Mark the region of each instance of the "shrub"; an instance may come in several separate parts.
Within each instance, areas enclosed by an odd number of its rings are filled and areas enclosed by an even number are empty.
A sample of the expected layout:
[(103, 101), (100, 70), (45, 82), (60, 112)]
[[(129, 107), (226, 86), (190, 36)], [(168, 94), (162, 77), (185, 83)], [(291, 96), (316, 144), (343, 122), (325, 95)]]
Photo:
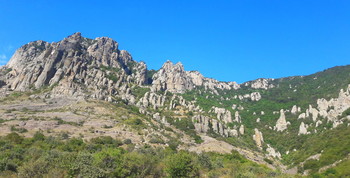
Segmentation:
[(34, 134), (33, 139), (35, 141), (41, 141), (45, 140), (45, 136), (42, 132), (38, 131)]
[(180, 151), (179, 153), (169, 156), (165, 163), (165, 170), (169, 177), (194, 177), (198, 175), (198, 170), (193, 160), (191, 155), (187, 152), (183, 151)]
[(155, 144), (164, 144), (165, 142), (164, 141), (160, 136), (156, 135), (152, 135), (152, 136), (149, 142)]
[(22, 137), (16, 133), (13, 133), (15, 132), (9, 134), (4, 138), (16, 144), (18, 144), (22, 143), (23, 139), (24, 141), (23, 137)]
[(269, 164), (273, 164), (273, 161), (267, 158), (262, 159)]
[(14, 132), (23, 133), (28, 132), (28, 130), (24, 128), (16, 128), (15, 126), (11, 126), (11, 131)]
[(111, 138), (113, 137), (107, 136), (99, 136), (101, 137), (92, 138), (90, 141), (90, 142), (95, 144), (110, 145), (118, 146), (122, 145), (122, 142), (119, 140)]
[(130, 152), (132, 153), (127, 153), (123, 155), (122, 168), (122, 177), (146, 177), (147, 175), (151, 175), (151, 173), (154, 169), (155, 167), (155, 163), (153, 157), (148, 155), (142, 154), (135, 152)]
[(122, 142), (125, 144), (132, 144), (132, 143), (131, 139), (126, 139)]

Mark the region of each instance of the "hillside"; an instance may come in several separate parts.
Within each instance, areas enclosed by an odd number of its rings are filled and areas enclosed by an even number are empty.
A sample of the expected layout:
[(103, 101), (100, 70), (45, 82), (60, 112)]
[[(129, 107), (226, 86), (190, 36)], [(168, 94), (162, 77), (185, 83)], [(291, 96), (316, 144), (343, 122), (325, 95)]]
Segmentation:
[[(127, 51), (118, 49), (118, 42), (106, 37), (88, 39), (76, 33), (58, 42), (49, 43), (44, 41), (31, 42), (19, 48), (7, 64), (0, 68), (0, 115), (1, 155), (0, 170), (3, 176), (12, 176), (33, 177), (37, 175), (81, 176), (104, 177), (146, 177), (181, 176), (218, 177), (223, 176), (278, 177), (306, 175), (329, 176), (350, 176), (345, 167), (349, 165), (350, 141), (348, 137), (350, 113), (350, 66), (339, 66), (306, 76), (298, 76), (275, 79), (259, 79), (241, 84), (234, 82), (222, 82), (203, 76), (199, 71), (186, 71), (181, 63), (174, 64), (170, 61), (165, 62), (159, 70), (149, 70), (144, 62), (136, 62)], [(77, 164), (50, 164), (41, 172), (36, 170), (35, 166), (40, 167), (48, 162), (63, 161)], [(180, 165), (187, 160), (190, 167), (184, 167), (176, 171), (171, 162), (176, 162)], [(40, 155), (33, 154), (35, 149), (44, 154)], [(83, 165), (78, 164), (80, 158), (87, 163)], [(134, 165), (133, 159), (144, 162)], [(12, 156), (23, 152), (22, 156)]]

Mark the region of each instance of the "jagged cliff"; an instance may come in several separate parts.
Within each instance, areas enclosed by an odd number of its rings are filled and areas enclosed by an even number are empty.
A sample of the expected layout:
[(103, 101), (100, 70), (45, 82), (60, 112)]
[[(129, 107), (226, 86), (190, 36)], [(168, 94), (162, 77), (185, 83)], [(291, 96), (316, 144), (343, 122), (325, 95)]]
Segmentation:
[[(51, 94), (54, 95), (69, 95), (77, 97), (89, 97), (101, 99), (106, 99), (107, 96), (118, 94), (127, 96), (129, 93), (127, 83), (133, 83), (137, 85), (145, 85), (147, 69), (145, 64), (141, 62), (139, 63), (133, 60), (131, 56), (127, 51), (118, 49), (118, 43), (107, 37), (97, 38), (93, 40), (82, 37), (80, 33), (76, 33), (57, 43), (50, 43), (42, 41), (36, 41), (25, 45), (18, 49), (5, 67), (12, 70), (2, 77), (8, 87), (15, 91), (27, 91), (33, 89), (38, 89), (44, 86), (55, 86)], [(87, 96), (86, 92), (93, 92)], [(134, 100), (130, 97), (130, 101)]]

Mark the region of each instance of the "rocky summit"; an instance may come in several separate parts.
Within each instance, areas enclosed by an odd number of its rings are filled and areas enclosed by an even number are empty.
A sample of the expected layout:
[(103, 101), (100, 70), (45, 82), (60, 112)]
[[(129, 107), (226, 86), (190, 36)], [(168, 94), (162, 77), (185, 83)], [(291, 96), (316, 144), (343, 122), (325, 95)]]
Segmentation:
[(93, 39), (85, 38), (78, 32), (58, 42), (49, 43), (41, 40), (28, 43), (18, 49), (7, 64), (0, 68), (0, 135), (4, 137), (14, 132), (26, 138), (36, 138), (38, 132), (48, 137), (80, 138), (86, 142), (102, 137), (111, 137), (123, 141), (125, 150), (131, 142), (134, 150), (142, 150), (145, 146), (157, 149), (164, 149), (171, 147), (175, 150), (186, 150), (200, 154), (210, 152), (228, 154), (234, 151), (248, 161), (262, 164), (275, 171), (274, 175), (289, 176), (312, 175), (327, 175), (331, 171), (335, 171), (345, 166), (350, 166), (350, 128), (350, 66), (339, 66), (306, 76), (297, 76), (274, 79), (259, 79), (239, 84), (235, 82), (223, 82), (203, 76), (199, 71), (186, 71), (183, 64), (166, 61), (159, 70), (149, 70), (145, 63), (134, 60), (129, 52), (119, 49), (116, 41), (107, 37)]

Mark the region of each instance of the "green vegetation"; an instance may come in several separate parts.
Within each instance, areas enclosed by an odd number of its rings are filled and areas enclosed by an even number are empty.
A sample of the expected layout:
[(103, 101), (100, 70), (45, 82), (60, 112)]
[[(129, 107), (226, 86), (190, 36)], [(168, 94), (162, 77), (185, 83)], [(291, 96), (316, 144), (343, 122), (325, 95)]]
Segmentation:
[(31, 91), (21, 92), (13, 92), (8, 96), (0, 99), (0, 102), (16, 100), (17, 99), (30, 99), (29, 96), (31, 95), (45, 93), (50, 91), (59, 84), (57, 83), (55, 83), (49, 86), (50, 85), (47, 85), (43, 86), (37, 89), (33, 86), (30, 86)]
[(108, 74), (106, 77), (114, 82), (117, 82), (118, 81), (118, 77), (117, 76), (112, 74)]
[[(350, 81), (350, 66), (339, 66), (307, 76), (290, 77), (278, 79), (269, 82), (276, 87), (267, 90), (263, 89), (253, 89), (243, 84), (240, 89), (234, 90), (217, 90), (219, 95), (213, 93), (203, 87), (198, 87), (194, 90), (188, 91), (182, 95), (187, 101), (195, 101), (200, 108), (207, 112), (206, 114), (212, 117), (217, 116), (209, 112), (212, 107), (224, 108), (231, 111), (232, 116), (237, 110), (242, 118), (242, 123), (245, 127), (245, 134), (237, 138), (220, 138), (218, 135), (211, 133), (211, 136), (221, 139), (235, 146), (248, 148), (252, 150), (256, 150), (256, 146), (251, 136), (254, 134), (254, 128), (258, 128), (263, 134), (265, 144), (269, 144), (283, 154), (283, 161), (288, 164), (299, 163), (303, 161), (310, 156), (318, 153), (322, 150), (320, 145), (325, 146), (325, 140), (331, 143), (333, 143), (329, 137), (332, 136), (332, 139), (338, 140), (337, 135), (344, 135), (339, 137), (346, 141), (345, 134), (349, 129), (342, 127), (333, 131), (327, 131), (323, 133), (325, 127), (328, 129), (333, 126), (323, 118), (317, 118), (324, 123), (316, 128), (311, 118), (307, 118), (302, 120), (297, 119), (298, 115), (286, 113), (286, 118), (291, 124), (286, 132), (277, 132), (272, 129), (281, 114), (273, 114), (274, 111), (279, 111), (280, 109), (289, 110), (295, 105), (301, 107), (303, 113), (308, 108), (310, 104), (315, 108), (317, 99), (324, 98), (328, 100), (332, 98), (337, 98), (341, 89), (346, 89)], [(337, 156), (320, 158), (322, 163), (312, 164), (312, 161), (306, 165), (315, 169), (341, 158), (347, 153), (345, 145), (347, 145), (347, 141), (342, 145), (339, 143), (330, 144), (325, 148), (334, 151), (331, 153)], [(308, 131), (316, 130), (318, 134), (304, 135), (298, 135), (299, 127), (302, 122), (309, 125)], [(260, 101), (252, 101), (246, 97), (241, 100), (236, 96), (253, 93), (258, 91), (262, 97)], [(239, 127), (241, 124), (233, 122), (227, 125), (230, 127)], [(232, 109), (233, 104), (243, 107), (243, 110)], [(350, 115), (350, 109), (343, 113), (342, 117)], [(299, 150), (289, 155), (284, 155), (288, 151), (290, 152), (295, 149)], [(260, 122), (256, 122), (256, 118), (260, 118)], [(260, 114), (264, 110), (264, 115)]]
[(320, 174), (321, 173), (316, 173), (311, 176), (315, 177), (325, 178), (332, 177), (350, 177), (350, 168), (349, 170), (350, 164), (350, 160), (348, 159), (344, 161), (343, 161), (335, 166), (335, 167), (330, 168), (324, 171)]
[(346, 157), (350, 154), (350, 129), (345, 125), (341, 125), (334, 129), (325, 131), (322, 133), (313, 135), (308, 138), (307, 141), (302, 144), (298, 149), (298, 151), (290, 153), (289, 155), (285, 155), (285, 159), (286, 163), (296, 165), (311, 156), (315, 154), (320, 153), (321, 155), (319, 160), (311, 159), (305, 162), (304, 167), (300, 170), (310, 170), (311, 173), (316, 173), (321, 168), (332, 164), (338, 160), (340, 160)]
[(195, 129), (194, 131), (194, 126), (191, 120), (192, 119), (186, 118), (179, 119), (171, 118), (167, 120), (169, 122), (177, 128), (185, 132), (185, 133), (193, 138), (194, 138), (195, 142), (198, 144), (202, 143), (203, 141), (200, 136), (197, 135)]
[(167, 172), (170, 177), (197, 177), (198, 175), (198, 169), (195, 164), (193, 159), (190, 153), (183, 151), (179, 151), (181, 152), (171, 155), (167, 158), (165, 163), (166, 167), (165, 171)]
[[(5, 75), (12, 71), (12, 68), (7, 68), (5, 69), (1, 71), (0, 70), (1, 73), (0, 74)], [(0, 85), (1, 85), (1, 84), (0, 83)]]
[(349, 116), (350, 114), (350, 108), (346, 110), (342, 113), (341, 118), (344, 117)]
[(84, 123), (84, 121), (81, 121), (77, 123), (78, 122), (73, 122), (65, 121), (60, 118), (56, 117), (55, 117), (52, 119), (58, 121), (58, 123), (59, 125), (64, 124), (66, 124), (76, 126), (82, 126)]
[(16, 128), (15, 126), (11, 126), (10, 130), (13, 132), (23, 133), (28, 132), (28, 130), (24, 128)]
[(149, 142), (155, 144), (165, 144), (165, 143), (161, 136), (157, 135), (151, 135), (151, 138)]
[(135, 117), (131, 117), (123, 121), (123, 123), (129, 126), (133, 129), (139, 131), (143, 129), (147, 128), (147, 126), (144, 121), (148, 121), (146, 120), (144, 120), (138, 117), (134, 116)]
[(136, 150), (131, 151), (127, 151), (121, 148), (122, 142), (107, 136), (105, 137), (98, 137), (85, 142), (81, 139), (73, 138), (65, 140), (55, 137), (46, 137), (38, 131), (33, 138), (24, 138), (16, 133), (12, 133), (4, 137), (0, 137), (0, 176), (3, 177), (47, 177), (204, 177), (202, 176), (217, 177), (225, 176), (232, 177), (282, 177), (282, 174), (252, 162), (244, 158), (236, 152), (229, 154), (207, 153), (197, 154), (184, 151), (177, 152), (167, 148), (154, 148), (147, 145)]
[(106, 74), (107, 72), (106, 77), (107, 78), (113, 81), (113, 82), (117, 82), (119, 78), (118, 79), (120, 71), (122, 69), (113, 67), (101, 65), (99, 67), (101, 71), (105, 72)]
[(145, 88), (137, 86), (136, 86), (131, 89), (131, 93), (135, 96), (136, 96), (137, 101), (138, 100), (145, 95), (145, 93), (149, 92), (150, 90), (150, 88)]
[(153, 80), (154, 79), (152, 79), (154, 74), (158, 71), (156, 70), (151, 69), (153, 70), (149, 70), (147, 71), (146, 80), (148, 84), (151, 84)]

